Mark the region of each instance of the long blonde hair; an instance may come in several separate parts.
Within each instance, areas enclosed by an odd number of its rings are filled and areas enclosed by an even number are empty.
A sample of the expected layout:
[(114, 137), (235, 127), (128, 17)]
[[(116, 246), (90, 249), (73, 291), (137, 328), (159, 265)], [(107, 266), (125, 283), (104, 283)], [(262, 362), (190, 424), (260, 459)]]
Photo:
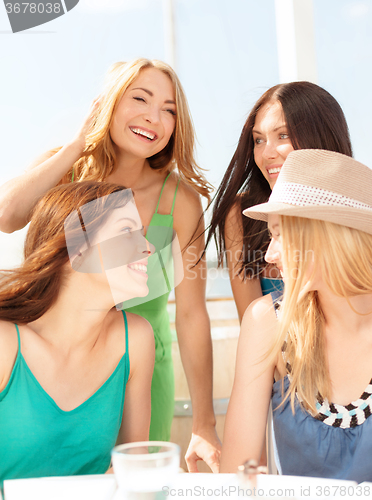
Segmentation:
[(101, 181), (107, 178), (115, 168), (115, 154), (109, 131), (114, 113), (125, 91), (135, 80), (143, 69), (155, 68), (166, 74), (170, 79), (174, 87), (177, 113), (175, 128), (168, 144), (163, 150), (148, 159), (151, 168), (170, 171), (177, 167), (181, 179), (189, 185), (200, 194), (209, 200), (212, 188), (205, 178), (195, 161), (194, 154), (195, 133), (186, 98), (180, 82), (174, 70), (164, 62), (141, 58), (128, 62), (120, 62), (113, 64), (107, 73), (103, 92), (101, 94), (97, 116), (86, 139), (87, 145), (83, 155), (73, 166), (74, 178), (78, 180), (96, 180)]
[(316, 273), (320, 274), (329, 288), (335, 295), (347, 298), (352, 296), (372, 293), (372, 235), (347, 227), (323, 221), (295, 217), (281, 216), (282, 257), (285, 276), (285, 289), (283, 301), (280, 311), (279, 334), (273, 351), (279, 352), (285, 345), (284, 358), (290, 366), (290, 384), (286, 397), (290, 397), (293, 409), (296, 391), (304, 405), (316, 413), (316, 396), (331, 399), (331, 387), (328, 366), (325, 354), (324, 314), (320, 305), (317, 291), (311, 290), (309, 284)]

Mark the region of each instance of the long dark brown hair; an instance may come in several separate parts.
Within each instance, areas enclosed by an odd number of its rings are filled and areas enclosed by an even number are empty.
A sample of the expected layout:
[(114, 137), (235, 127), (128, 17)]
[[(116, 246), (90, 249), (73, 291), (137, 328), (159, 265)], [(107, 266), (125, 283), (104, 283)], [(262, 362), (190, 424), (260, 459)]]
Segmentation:
[[(56, 301), (66, 273), (64, 265), (68, 262), (69, 258), (65, 236), (64, 223), (69, 214), (90, 202), (94, 200), (101, 199), (101, 203), (89, 204), (88, 220), (93, 221), (86, 225), (85, 229), (93, 234), (102, 224), (114, 208), (118, 208), (117, 198), (115, 203), (107, 195), (127, 189), (122, 186), (110, 183), (91, 181), (84, 181), (55, 187), (39, 200), (32, 213), (30, 226), (26, 237), (24, 251), (24, 262), (19, 268), (2, 271), (2, 277), (0, 281), (0, 319), (15, 322), (21, 324), (26, 324), (40, 318)], [(72, 236), (69, 246), (70, 250), (74, 244), (74, 230), (76, 230), (76, 241), (82, 241), (77, 236), (81, 231), (81, 225), (75, 227), (69, 227), (69, 232)], [(125, 195), (122, 201), (125, 204)]]
[[(348, 127), (343, 111), (337, 101), (324, 89), (310, 82), (302, 81), (276, 85), (265, 92), (255, 104), (244, 125), (237, 148), (220, 185), (212, 201), (214, 205), (211, 223), (209, 228), (206, 245), (214, 238), (218, 249), (218, 263), (222, 266), (225, 253), (225, 224), (227, 215), (235, 204), (239, 204), (241, 210), (268, 200), (271, 192), (269, 184), (254, 161), (254, 144), (252, 132), (258, 111), (269, 101), (279, 101), (282, 107), (289, 135), (294, 149), (323, 149), (339, 152), (352, 157), (352, 150)], [(243, 237), (239, 273), (246, 277), (257, 277), (265, 267), (264, 257), (269, 241), (267, 223), (242, 216)]]

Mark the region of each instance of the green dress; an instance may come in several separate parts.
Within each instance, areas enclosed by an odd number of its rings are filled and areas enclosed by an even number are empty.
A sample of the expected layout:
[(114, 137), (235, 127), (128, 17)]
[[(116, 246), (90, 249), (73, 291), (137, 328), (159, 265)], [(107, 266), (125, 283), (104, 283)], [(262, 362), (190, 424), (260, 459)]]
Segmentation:
[[(168, 297), (172, 286), (172, 277), (164, 272), (163, 262), (161, 261), (162, 268), (159, 267), (159, 257), (157, 253), (149, 257), (148, 268), (148, 276), (149, 295), (154, 294), (156, 298), (143, 302), (143, 298), (139, 299), (132, 299), (123, 303), (122, 308), (129, 312), (137, 314), (148, 320), (154, 330), (155, 344), (155, 363), (152, 381), (151, 394), (151, 413), (150, 440), (156, 440), (169, 441), (174, 408), (174, 377), (172, 357), (172, 339), (167, 308)], [(173, 213), (179, 181), (175, 190), (173, 202), (170, 214), (159, 214), (158, 209), (163, 191), (169, 174), (163, 184), (156, 209), (151, 219), (147, 234), (147, 239), (157, 247), (157, 243), (161, 237), (169, 240), (172, 236), (173, 230)], [(160, 246), (164, 247), (167, 244), (163, 242)], [(167, 269), (171, 271), (169, 264)], [(158, 271), (163, 268), (163, 272)]]

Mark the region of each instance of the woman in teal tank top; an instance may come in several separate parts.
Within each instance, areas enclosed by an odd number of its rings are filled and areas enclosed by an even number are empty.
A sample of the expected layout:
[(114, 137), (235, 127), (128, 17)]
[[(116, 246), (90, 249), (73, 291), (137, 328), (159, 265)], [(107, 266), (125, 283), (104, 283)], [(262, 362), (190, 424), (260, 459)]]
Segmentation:
[[(142, 224), (130, 190), (118, 185), (88, 181), (54, 188), (40, 200), (34, 211), (25, 244), (25, 259), (20, 268), (6, 272), (0, 284), (0, 484), (7, 479), (48, 476), (106, 473), (110, 465), (110, 451), (116, 443), (149, 439), (151, 381), (154, 358), (154, 345), (151, 327), (143, 318), (114, 309), (114, 296), (123, 300), (148, 293), (146, 266), (151, 247), (141, 232)], [(117, 260), (112, 241), (122, 249), (123, 258)]]
[[(206, 262), (198, 260), (204, 249), (201, 196), (208, 198), (211, 188), (196, 163), (194, 155), (194, 130), (184, 92), (177, 76), (171, 67), (161, 61), (142, 59), (116, 63), (109, 70), (103, 91), (93, 105), (90, 114), (74, 139), (61, 148), (46, 153), (35, 162), (26, 174), (4, 185), (0, 193), (0, 230), (7, 232), (17, 230), (26, 224), (33, 205), (47, 190), (59, 183), (87, 180), (108, 181), (123, 185), (132, 189), (143, 226), (173, 227), (182, 250), (184, 279), (175, 289), (176, 311), (176, 327), (182, 360), (189, 386), (193, 413), (193, 426), (190, 444), (186, 459), (190, 471), (196, 471), (196, 461), (204, 458), (214, 471), (218, 470), (220, 444), (215, 429), (212, 393), (212, 347), (209, 322), (205, 299), (206, 277)], [(156, 352), (156, 364), (152, 386), (152, 406), (151, 439), (169, 439), (174, 400), (174, 387), (168, 319), (166, 309), (168, 291), (154, 301), (135, 310), (150, 321), (155, 332)]]

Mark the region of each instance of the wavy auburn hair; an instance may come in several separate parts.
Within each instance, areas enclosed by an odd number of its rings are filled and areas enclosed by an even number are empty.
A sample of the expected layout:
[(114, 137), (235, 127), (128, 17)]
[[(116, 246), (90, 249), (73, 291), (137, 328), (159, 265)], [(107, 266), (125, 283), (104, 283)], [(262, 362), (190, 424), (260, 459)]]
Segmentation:
[[(280, 309), (279, 334), (272, 352), (278, 355), (285, 345), (284, 359), (291, 365), (290, 385), (285, 398), (290, 397), (293, 410), (296, 392), (304, 405), (316, 413), (316, 394), (331, 401), (331, 385), (325, 351), (325, 341), (324, 330), (325, 318), (316, 290), (311, 290), (311, 279), (318, 273), (335, 296), (347, 298), (354, 296), (372, 293), (372, 235), (358, 230), (328, 222), (297, 217), (281, 216), (282, 257), (285, 280), (284, 298)], [(355, 313), (360, 314), (352, 306), (349, 302)]]
[[(0, 282), (0, 319), (15, 322), (19, 324), (26, 324), (40, 318), (56, 301), (66, 273), (65, 265), (69, 260), (64, 229), (64, 223), (69, 214), (93, 200), (102, 199), (101, 202), (88, 205), (88, 218), (91, 222), (85, 225), (85, 229), (94, 232), (99, 229), (113, 209), (118, 208), (117, 198), (103, 198), (110, 194), (125, 190), (123, 186), (109, 183), (90, 181), (85, 181), (56, 187), (51, 190), (38, 202), (33, 211), (29, 229), (26, 237), (24, 251), (24, 261), (20, 267), (12, 270), (3, 270)], [(72, 237), (69, 245), (74, 242), (74, 231), (76, 228), (76, 244), (81, 241), (78, 236), (81, 232), (80, 220), (76, 218), (76, 227), (69, 227), (69, 232)], [(126, 202), (125, 195), (122, 200), (123, 206)]]
[[(294, 149), (321, 149), (342, 153), (352, 157), (352, 151), (348, 127), (341, 107), (331, 94), (318, 85), (304, 81), (276, 85), (265, 92), (254, 105), (243, 127), (237, 148), (214, 198), (213, 212), (206, 245), (214, 238), (218, 249), (219, 265), (223, 264), (225, 249), (225, 221), (234, 205), (238, 205), (240, 212), (249, 207), (266, 202), (271, 193), (269, 184), (254, 161), (254, 152), (253, 129), (258, 111), (269, 102), (277, 102), (281, 104), (289, 136)], [(241, 258), (239, 272), (245, 277), (258, 277), (266, 265), (264, 257), (270, 239), (266, 222), (251, 219), (242, 215), (241, 220), (243, 230)], [(256, 259), (256, 254), (261, 257)]]
[(194, 157), (195, 133), (188, 105), (183, 88), (174, 70), (164, 62), (140, 58), (129, 62), (118, 62), (112, 65), (107, 73), (104, 88), (101, 94), (96, 118), (87, 137), (87, 145), (82, 157), (75, 164), (69, 174), (69, 180), (74, 172), (74, 178), (78, 180), (96, 180), (101, 181), (107, 178), (115, 169), (115, 153), (110, 134), (110, 128), (114, 114), (122, 96), (143, 70), (153, 68), (160, 70), (171, 79), (175, 94), (176, 108), (176, 122), (174, 131), (167, 145), (164, 149), (148, 159), (151, 167), (158, 170), (170, 171), (177, 167), (181, 179), (209, 201), (212, 188), (203, 175), (202, 170), (197, 164)]

